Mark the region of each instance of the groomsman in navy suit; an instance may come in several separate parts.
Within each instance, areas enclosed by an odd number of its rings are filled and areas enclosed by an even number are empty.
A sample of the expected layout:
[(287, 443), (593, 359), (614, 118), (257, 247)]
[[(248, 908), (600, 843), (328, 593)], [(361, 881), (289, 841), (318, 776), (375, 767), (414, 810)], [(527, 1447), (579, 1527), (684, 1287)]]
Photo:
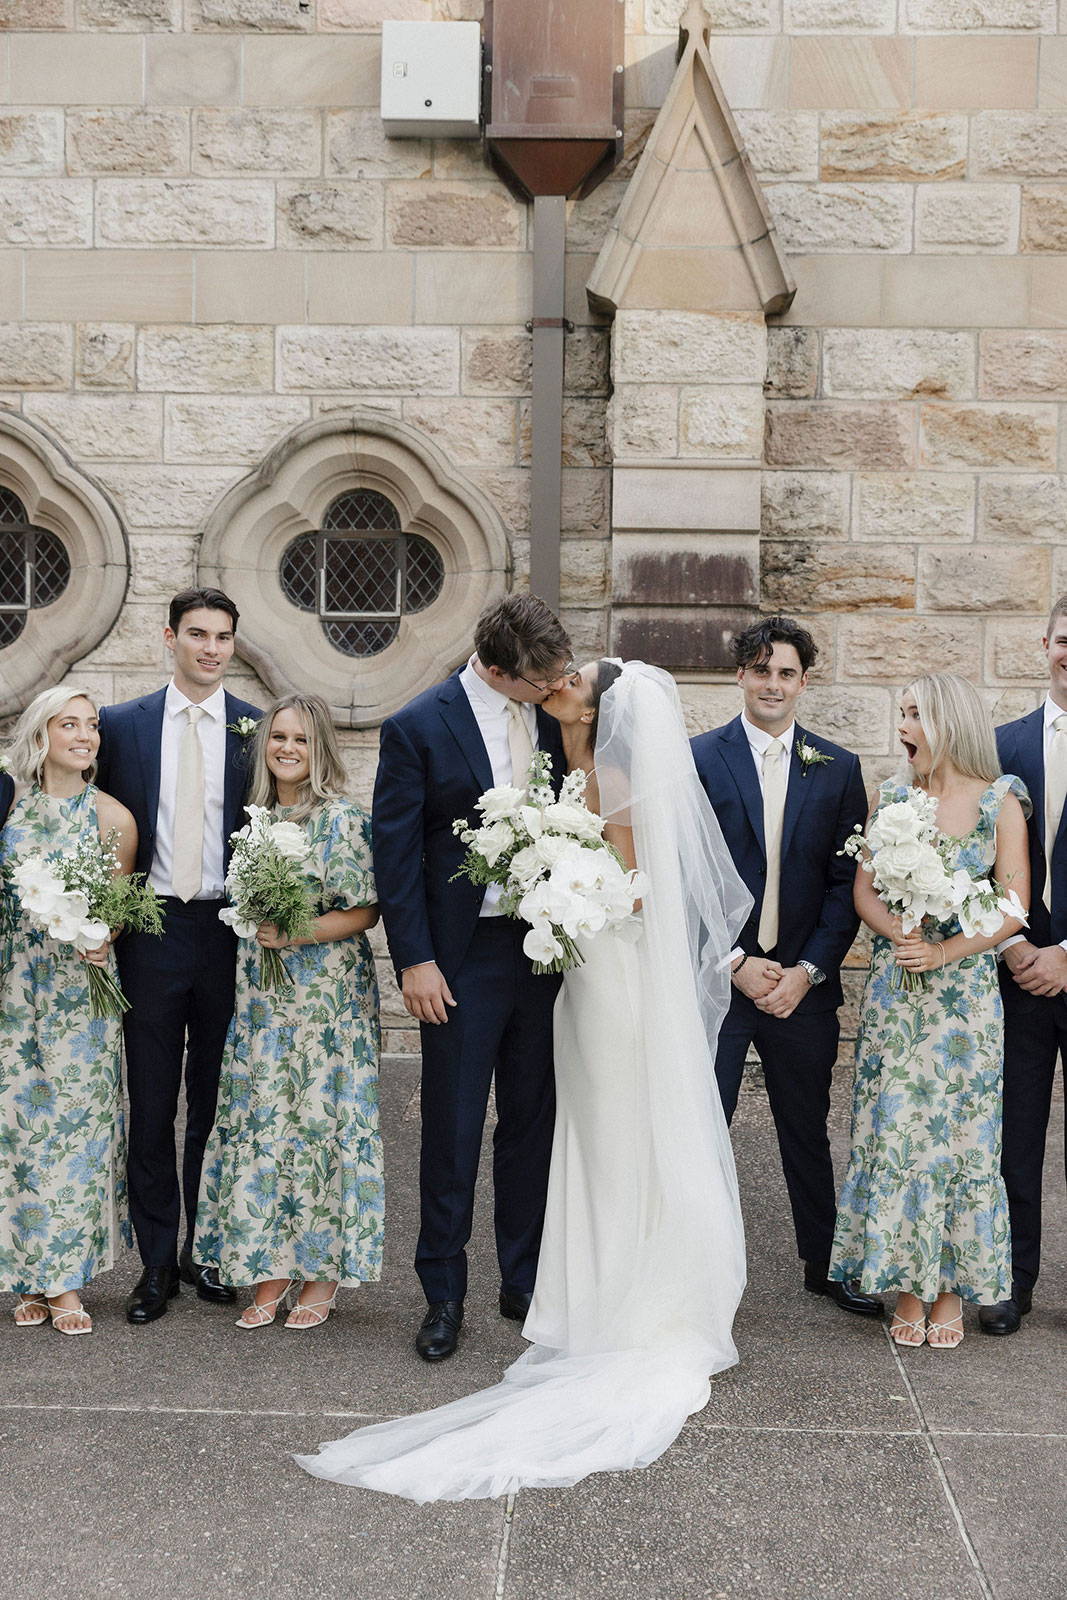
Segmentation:
[(524, 782), (535, 746), (551, 753), (557, 787), (564, 770), (559, 726), (538, 707), (572, 669), (569, 640), (555, 616), (535, 597), (510, 596), (485, 611), (476, 625), (474, 654), (461, 670), (419, 696), (383, 725), (373, 806), (374, 874), (390, 950), (406, 1008), (421, 1026), (422, 1069), (421, 1224), (415, 1264), (429, 1307), (415, 1339), (418, 1353), (430, 1362), (452, 1355), (462, 1322), (476, 1178), (489, 1090), (495, 1074), (497, 1117), (493, 1161), (496, 1246), (501, 1278), (499, 1306), (502, 1316), (524, 1321), (532, 1295), (545, 1207), (554, 1115), (552, 1016), (559, 976), (535, 975), (522, 947), (526, 926), (499, 913), (499, 891), (452, 880), (466, 851), (452, 831), (455, 818), (475, 819), (474, 804), (490, 786)]
[(1033, 712), (996, 730), (997, 744), (1003, 771), (1020, 776), (1029, 791), (1033, 809), (1028, 821), (1031, 897), (1028, 930), (999, 946), (1005, 1025), (1002, 1170), (1008, 1195), (1012, 1235), (1013, 1285), (1009, 1300), (979, 1309), (980, 1326), (987, 1335), (1010, 1335), (1018, 1330), (1022, 1316), (1029, 1312), (1040, 1266), (1042, 1178), (1057, 1056), (1067, 1050), (1067, 679), (1067, 597), (1056, 600), (1043, 643), (1048, 662), (1050, 686), (1043, 705)]
[[(195, 587), (172, 599), (163, 640), (175, 663), (171, 683), (150, 695), (101, 710), (98, 783), (133, 812), (138, 828), (137, 868), (165, 899), (165, 928), (162, 938), (130, 932), (115, 947), (122, 983), (131, 1007), (123, 1021), (130, 1109), (128, 1183), (130, 1212), (145, 1271), (127, 1302), (127, 1320), (143, 1325), (163, 1315), (181, 1280), (195, 1286), (201, 1300), (231, 1301), (236, 1292), (219, 1284), (217, 1269), (194, 1262), (191, 1249), (204, 1149), (214, 1120), (223, 1047), (234, 1006), (236, 939), (219, 918), (231, 833), (240, 826), (247, 785), (245, 741), (233, 726), (240, 717), (260, 718), (259, 709), (223, 691), (222, 680), (234, 652), (238, 610), (231, 599), (219, 590)], [(180, 1184), (175, 1147), (175, 1123), (184, 1066), (187, 1114)], [(185, 1215), (184, 1245), (178, 1254), (183, 1199)]]
[(731, 723), (692, 740), (697, 771), (715, 811), (734, 862), (755, 902), (732, 959), (733, 1000), (719, 1036), (715, 1070), (725, 1115), (731, 1121), (737, 1102), (747, 1050), (753, 1043), (762, 1063), (808, 1291), (829, 1296), (844, 1309), (864, 1315), (881, 1315), (883, 1303), (827, 1276), (836, 1216), (836, 1194), (827, 1130), (831, 1081), (839, 1041), (840, 967), (860, 925), (851, 898), (855, 863), (839, 854), (846, 837), (866, 818), (867, 802), (858, 757), (798, 726), (794, 712), (818, 650), (809, 632), (790, 618), (779, 616), (761, 620), (734, 637), (732, 647), (744, 709)]

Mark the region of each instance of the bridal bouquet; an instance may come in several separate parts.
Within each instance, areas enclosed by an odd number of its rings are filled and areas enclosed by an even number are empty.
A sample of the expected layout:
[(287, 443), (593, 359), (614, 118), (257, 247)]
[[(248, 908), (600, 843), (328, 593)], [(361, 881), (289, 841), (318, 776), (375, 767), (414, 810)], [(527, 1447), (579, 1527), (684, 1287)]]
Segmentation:
[[(233, 848), (225, 885), (230, 904), (219, 912), (220, 920), (232, 927), (239, 938), (253, 938), (261, 922), (270, 922), (291, 939), (304, 937), (310, 933), (317, 913), (316, 903), (301, 868), (311, 852), (305, 831), (298, 823), (273, 818), (265, 807), (248, 807), (249, 823), (230, 837)], [(294, 987), (279, 950), (263, 948), (260, 953), (260, 986), (264, 991), (284, 992)]]
[[(880, 807), (866, 836), (858, 826), (840, 852), (859, 859), (864, 870), (871, 873), (875, 890), (887, 909), (900, 919), (905, 934), (915, 930), (927, 917), (941, 923), (956, 917), (966, 937), (995, 935), (1005, 917), (1012, 916), (1026, 924), (1026, 913), (1014, 890), (1005, 891), (988, 878), (974, 879), (965, 869), (952, 867), (953, 841), (945, 837), (936, 826), (937, 800), (913, 785), (903, 800)], [(912, 992), (929, 988), (926, 974), (897, 969), (896, 985)]]
[[(155, 891), (139, 877), (121, 874), (116, 847), (119, 834), (113, 828), (102, 841), (96, 834), (84, 837), (68, 855), (26, 857), (11, 870), (10, 877), (22, 909), (57, 942), (73, 945), (79, 953), (97, 949), (119, 927), (157, 935), (163, 932), (162, 905)], [(129, 1003), (108, 968), (86, 963), (91, 1018), (115, 1018), (129, 1009)]]
[(533, 759), (526, 788), (503, 785), (486, 791), (475, 804), (482, 818), (475, 828), (465, 819), (456, 819), (452, 829), (467, 847), (467, 853), (455, 877), (465, 877), (477, 885), (500, 885), (502, 913), (530, 924), (523, 946), (537, 973), (562, 972), (581, 964), (583, 958), (576, 942), (580, 935), (590, 936), (632, 920), (634, 902), (647, 890), (641, 873), (629, 871), (619, 854), (603, 837), (603, 820), (583, 804), (587, 775), (574, 771), (564, 780), (558, 801), (553, 794), (548, 753), (537, 751)]

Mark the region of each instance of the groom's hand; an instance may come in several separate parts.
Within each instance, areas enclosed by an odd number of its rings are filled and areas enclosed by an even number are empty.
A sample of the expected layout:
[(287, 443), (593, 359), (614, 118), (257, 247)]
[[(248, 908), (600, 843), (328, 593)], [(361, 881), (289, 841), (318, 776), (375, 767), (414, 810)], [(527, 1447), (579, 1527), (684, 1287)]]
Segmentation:
[(428, 962), (404, 969), (402, 976), (402, 996), (405, 1007), (411, 1016), (421, 1023), (438, 1024), (447, 1022), (447, 1007), (457, 1005), (436, 962)]
[(755, 1001), (757, 1008), (770, 1015), (783, 1020), (791, 1015), (811, 986), (811, 981), (807, 972), (799, 966), (784, 969), (776, 986), (764, 997)]
[(1015, 982), (1025, 991), (1038, 996), (1054, 996), (1067, 989), (1067, 953), (1059, 944), (1038, 948), (1025, 941), (1011, 945), (1003, 957), (1012, 971)]
[(758, 1004), (762, 998), (774, 990), (782, 976), (781, 964), (766, 957), (752, 956), (737, 967), (736, 973), (731, 975), (734, 985), (744, 994)]

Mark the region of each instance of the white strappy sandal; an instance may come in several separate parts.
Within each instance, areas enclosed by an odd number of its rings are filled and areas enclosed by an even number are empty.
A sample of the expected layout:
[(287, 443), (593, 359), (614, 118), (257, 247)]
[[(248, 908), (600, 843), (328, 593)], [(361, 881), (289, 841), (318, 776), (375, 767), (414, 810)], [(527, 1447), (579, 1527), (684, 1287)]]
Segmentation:
[[(916, 1349), (921, 1347), (927, 1340), (927, 1332), (928, 1324), (925, 1315), (913, 1320), (906, 1319), (894, 1313), (889, 1330), (889, 1336), (898, 1348)], [(904, 1339), (897, 1337), (897, 1330), (909, 1329), (922, 1335), (917, 1339)]]
[[(299, 1300), (293, 1307), (283, 1326), (290, 1331), (306, 1331), (321, 1326), (328, 1318), (336, 1301), (340, 1286), (338, 1284), (329, 1299), (300, 1304)], [(292, 1320), (297, 1311), (313, 1313), (313, 1320), (305, 1322), (296, 1322)]]
[[(46, 1300), (49, 1316), (56, 1331), (64, 1336), (71, 1337), (90, 1334), (93, 1330), (91, 1318), (79, 1299), (77, 1306), (59, 1307), (53, 1306), (50, 1300)], [(60, 1325), (64, 1318), (81, 1317), (82, 1315), (89, 1319), (86, 1325), (65, 1327)]]
[(963, 1325), (962, 1306), (960, 1313), (956, 1316), (945, 1321), (936, 1321), (931, 1318), (928, 1322), (928, 1331), (933, 1330), (948, 1332), (955, 1332), (958, 1324), (959, 1338), (948, 1342), (927, 1340), (929, 1347), (935, 1350), (949, 1350), (956, 1349), (962, 1343), (965, 1336)]
[[(246, 1332), (272, 1325), (276, 1319), (278, 1307), (284, 1304), (298, 1280), (290, 1280), (280, 1295), (272, 1300), (260, 1303), (254, 1301), (245, 1308), (240, 1317), (235, 1320), (235, 1325)], [(252, 1314), (258, 1316), (256, 1321), (245, 1320)]]
[[(36, 1294), (26, 1295), (20, 1294), (14, 1312), (14, 1322), (17, 1327), (32, 1328), (44, 1326), (49, 1320), (49, 1311), (46, 1299), (43, 1295)], [(20, 1319), (19, 1313), (25, 1311), (39, 1311), (41, 1315), (29, 1316)]]

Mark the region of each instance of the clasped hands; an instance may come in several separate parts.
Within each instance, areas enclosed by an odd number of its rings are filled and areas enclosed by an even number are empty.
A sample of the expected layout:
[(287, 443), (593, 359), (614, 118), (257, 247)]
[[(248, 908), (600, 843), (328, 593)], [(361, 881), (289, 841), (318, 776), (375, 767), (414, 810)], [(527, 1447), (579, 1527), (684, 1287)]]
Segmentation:
[(1067, 952), (1058, 944), (1039, 948), (1026, 939), (1022, 939), (1007, 947), (1003, 958), (1017, 985), (1027, 992), (1038, 996), (1049, 997), (1067, 991)]
[(893, 948), (893, 957), (898, 966), (910, 972), (921, 973), (941, 970), (945, 965), (944, 943), (925, 940), (917, 928), (905, 934), (898, 919), (894, 919)]
[(752, 1001), (758, 1009), (782, 1020), (789, 1017), (812, 985), (806, 970), (798, 966), (783, 968), (780, 962), (767, 957), (751, 956), (738, 969), (733, 978), (734, 985)]

